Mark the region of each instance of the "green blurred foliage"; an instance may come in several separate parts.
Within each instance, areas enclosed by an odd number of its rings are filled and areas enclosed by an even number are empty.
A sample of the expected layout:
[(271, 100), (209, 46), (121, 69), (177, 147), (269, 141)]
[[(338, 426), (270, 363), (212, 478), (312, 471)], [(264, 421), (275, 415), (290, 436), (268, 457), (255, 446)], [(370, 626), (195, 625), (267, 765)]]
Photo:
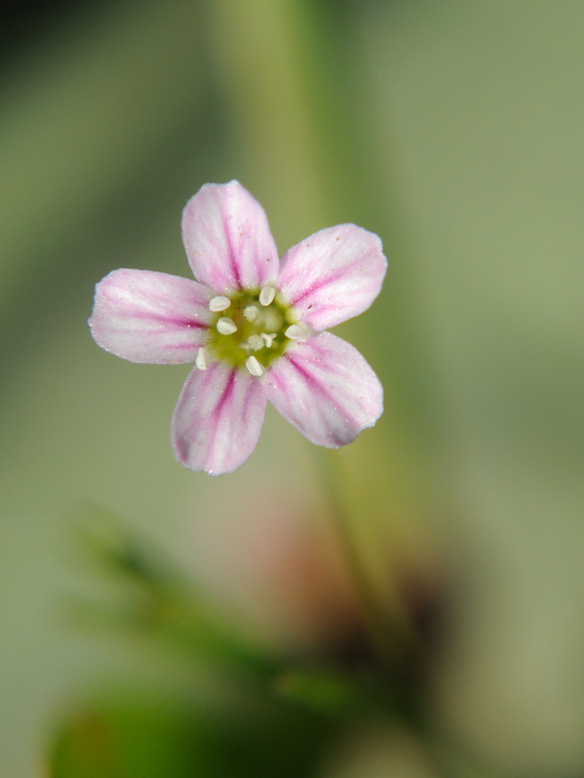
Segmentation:
[(161, 699), (151, 699), (151, 695), (137, 691), (128, 699), (114, 699), (107, 705), (78, 712), (57, 737), (52, 758), (51, 778), (95, 778), (106, 775), (110, 778), (165, 778), (171, 774), (174, 778), (186, 778), (197, 775), (220, 778), (227, 775), (236, 778), (280, 775), (284, 778), (313, 774), (319, 746), (327, 733), (321, 721), (303, 711), (283, 710), (272, 705), (268, 710), (248, 712), (245, 717), (224, 715), (217, 719), (207, 711), (196, 710)]

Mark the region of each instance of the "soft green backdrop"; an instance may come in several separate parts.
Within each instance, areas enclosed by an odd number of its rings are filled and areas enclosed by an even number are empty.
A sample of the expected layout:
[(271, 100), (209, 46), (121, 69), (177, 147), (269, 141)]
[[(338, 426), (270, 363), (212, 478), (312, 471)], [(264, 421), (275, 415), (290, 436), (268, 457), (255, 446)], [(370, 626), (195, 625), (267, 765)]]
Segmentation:
[[(169, 421), (186, 369), (129, 365), (96, 348), (86, 327), (95, 282), (115, 267), (149, 268), (188, 276), (179, 227), (182, 205), (204, 182), (238, 178), (265, 206), (280, 251), (321, 227), (351, 220), (381, 235), (390, 264), (385, 290), (371, 311), (337, 331), (357, 345), (379, 374), (386, 391), (386, 411), (379, 424), (338, 456), (344, 476), (342, 499), (350, 505), (357, 535), (375, 567), (379, 543), (437, 557), (448, 570), (454, 605), (448, 641), (434, 672), (431, 705), (459, 737), (518, 775), (574, 776), (584, 763), (584, 579), (583, 466), (584, 96), (583, 5), (568, 0), (360, 2), (128, 0), (72, 11), (7, 60), (1, 76), (0, 171), (1, 466), (0, 471), (0, 773), (11, 778), (41, 776), (53, 724), (86, 689), (130, 677), (181, 689), (191, 672), (150, 650), (73, 628), (64, 614), (69, 596), (93, 587), (71, 541), (70, 517), (82, 505), (97, 504), (135, 526), (194, 576), (198, 562), (192, 525), (211, 525), (219, 505), (241, 505), (241, 522), (265, 499), (302, 490), (318, 501), (320, 490), (309, 444), (272, 412), (253, 458), (238, 473), (217, 480), (179, 468), (169, 447)], [(373, 735), (362, 764), (329, 767), (331, 775), (382, 775), (400, 750)], [(405, 758), (402, 775), (433, 775)]]

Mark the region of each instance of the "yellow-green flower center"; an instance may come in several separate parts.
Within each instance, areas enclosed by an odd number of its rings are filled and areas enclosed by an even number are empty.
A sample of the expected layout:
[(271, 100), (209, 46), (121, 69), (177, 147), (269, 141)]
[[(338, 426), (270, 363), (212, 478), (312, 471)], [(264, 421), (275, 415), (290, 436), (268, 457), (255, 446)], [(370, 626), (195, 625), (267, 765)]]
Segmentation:
[(226, 362), (233, 366), (245, 369), (253, 376), (261, 376), (274, 360), (281, 356), (291, 342), (305, 339), (306, 333), (303, 327), (299, 325), (292, 309), (282, 299), (273, 286), (268, 285), (259, 289), (238, 291), (228, 296), (222, 295), (213, 298), (209, 304), (209, 309), (217, 314), (210, 324), (208, 341), (205, 350), (201, 349), (196, 364), (201, 370), (206, 368), (206, 351), (211, 359)]

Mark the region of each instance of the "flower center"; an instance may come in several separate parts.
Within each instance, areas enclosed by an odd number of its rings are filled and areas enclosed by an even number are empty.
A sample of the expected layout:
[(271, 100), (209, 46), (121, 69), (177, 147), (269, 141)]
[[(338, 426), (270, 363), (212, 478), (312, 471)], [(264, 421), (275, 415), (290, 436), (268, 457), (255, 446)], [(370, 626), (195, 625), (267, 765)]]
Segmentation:
[(293, 311), (281, 298), (274, 286), (266, 285), (260, 289), (239, 291), (227, 296), (222, 295), (212, 298), (209, 304), (210, 310), (218, 315), (210, 325), (209, 331), (210, 337), (205, 349), (200, 349), (195, 363), (198, 368), (204, 370), (207, 365), (207, 352), (212, 359), (227, 362), (232, 365), (246, 370), (253, 376), (260, 377), (274, 360), (281, 356), (292, 342), (303, 340), (307, 337), (307, 332), (297, 321)]

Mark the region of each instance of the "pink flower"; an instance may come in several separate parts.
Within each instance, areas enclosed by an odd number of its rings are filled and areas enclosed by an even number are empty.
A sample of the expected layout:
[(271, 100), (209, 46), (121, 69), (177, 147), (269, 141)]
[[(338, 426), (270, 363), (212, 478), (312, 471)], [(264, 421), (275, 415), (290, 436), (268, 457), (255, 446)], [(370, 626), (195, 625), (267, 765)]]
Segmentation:
[(367, 310), (380, 291), (387, 265), (379, 237), (350, 223), (323, 230), (292, 247), (280, 260), (263, 208), (239, 182), (233, 181), (225, 185), (207, 184), (187, 203), (182, 216), (182, 237), (195, 281), (158, 272), (127, 269), (114, 270), (96, 285), (94, 309), (89, 322), (94, 340), (106, 350), (133, 362), (165, 364), (196, 363), (181, 391), (172, 420), (172, 442), (177, 460), (187, 467), (216, 475), (233, 471), (247, 459), (257, 445), (268, 399), (311, 442), (335, 449), (354, 440), (361, 430), (374, 425), (382, 412), (383, 389), (373, 370), (354, 347), (324, 330)]

